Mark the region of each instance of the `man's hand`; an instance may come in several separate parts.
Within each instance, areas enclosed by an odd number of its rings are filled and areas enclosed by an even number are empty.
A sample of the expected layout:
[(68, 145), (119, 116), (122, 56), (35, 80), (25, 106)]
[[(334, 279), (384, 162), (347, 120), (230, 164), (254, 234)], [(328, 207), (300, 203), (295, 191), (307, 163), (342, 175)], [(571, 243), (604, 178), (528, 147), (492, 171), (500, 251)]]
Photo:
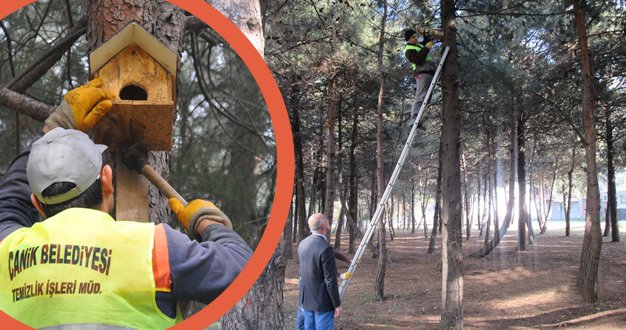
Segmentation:
[(109, 112), (112, 106), (112, 101), (116, 96), (102, 88), (102, 81), (99, 77), (84, 85), (76, 88), (68, 92), (65, 96), (63, 101), (45, 122), (44, 131), (58, 127), (62, 127), (67, 129), (74, 128), (85, 132), (92, 128), (99, 120)]
[(340, 275), (340, 278), (343, 280), (349, 280), (351, 276), (351, 273), (348, 271), (345, 272)]
[(177, 198), (170, 198), (168, 201), (169, 206), (174, 212), (179, 221), (191, 237), (200, 238), (201, 233), (197, 233), (197, 225), (203, 220), (210, 220), (221, 224), (230, 229), (233, 229), (232, 224), (228, 217), (222, 212), (211, 202), (199, 199), (193, 200), (185, 207)]
[(339, 317), (342, 311), (342, 307), (340, 306), (336, 308), (335, 307), (335, 311), (334, 315), (335, 317)]

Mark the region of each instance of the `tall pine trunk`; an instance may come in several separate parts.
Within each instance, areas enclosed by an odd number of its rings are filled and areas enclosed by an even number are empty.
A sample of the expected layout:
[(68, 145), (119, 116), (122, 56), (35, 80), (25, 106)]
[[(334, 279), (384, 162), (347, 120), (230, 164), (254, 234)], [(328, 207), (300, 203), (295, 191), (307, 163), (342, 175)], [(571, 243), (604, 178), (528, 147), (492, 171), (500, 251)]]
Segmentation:
[(518, 242), (517, 251), (526, 251), (526, 235), (527, 219), (528, 215), (526, 207), (527, 206), (526, 199), (526, 178), (525, 137), (523, 114), (523, 111), (519, 111), (517, 119), (518, 123), (517, 129), (518, 133), (517, 137), (518, 153), (518, 178), (519, 200), (518, 232)]
[(445, 329), (463, 329), (463, 270), (462, 247), (462, 208), (460, 166), (460, 123), (457, 52), (456, 37), (455, 0), (443, 0), (441, 4), (442, 12), (442, 26), (445, 30), (444, 45), (451, 47), (443, 73), (442, 147), (442, 207), (441, 216), (444, 229), (442, 233), (442, 310), (440, 328)]
[[(378, 57), (378, 66), (380, 77), (380, 82), (377, 112), (377, 133), (376, 137), (377, 143), (377, 150), (376, 154), (377, 166), (377, 200), (381, 201), (385, 189), (384, 182), (384, 162), (382, 134), (383, 130), (383, 102), (385, 91), (385, 75), (383, 63), (383, 57), (385, 38), (385, 30), (387, 15), (387, 1), (384, 0), (382, 4), (383, 10), (383, 14), (381, 18), (381, 28), (379, 38)], [(375, 284), (375, 293), (377, 301), (384, 299), (384, 286), (387, 258), (386, 241), (385, 220), (383, 217), (379, 230), (379, 241), (378, 260)]]
[[(610, 218), (610, 223), (612, 242), (619, 242), (620, 238), (617, 214), (617, 203), (615, 179), (614, 154), (613, 156), (614, 148), (613, 125), (611, 119), (611, 112), (609, 106), (606, 106), (605, 110), (606, 124), (605, 123), (607, 146), (606, 144), (607, 162), (608, 191), (607, 196), (607, 218)], [(608, 223), (606, 227), (610, 227)]]
[(599, 284), (598, 279), (598, 271), (602, 242), (599, 217), (599, 205), (600, 201), (596, 162), (596, 136), (595, 119), (596, 101), (594, 92), (594, 78), (587, 40), (586, 24), (578, 0), (573, 0), (576, 29), (578, 33), (578, 42), (581, 52), (583, 81), (582, 94), (583, 123), (585, 132), (584, 137), (586, 156), (586, 168), (587, 181), (585, 225), (585, 231), (580, 265), (577, 278), (577, 284), (582, 290), (584, 300), (589, 303), (595, 303), (598, 299)]
[(432, 229), (428, 247), (427, 254), (432, 254), (435, 250), (437, 236), (438, 230), (438, 226), (440, 222), (441, 208), (442, 182), (443, 152), (443, 132), (442, 130), (440, 141), (438, 155), (438, 165), (436, 185), (436, 190), (435, 205), (433, 219), (433, 227)]
[(567, 208), (565, 208), (565, 224), (566, 222), (565, 234), (568, 238), (570, 235), (570, 217), (571, 205), (572, 193), (573, 183), (572, 185), (573, 177), (573, 173), (575, 166), (576, 148), (572, 148), (571, 166), (567, 174), (568, 182), (567, 203), (563, 205)]
[[(233, 309), (222, 318), (222, 329), (248, 329), (252, 328), (263, 329), (280, 329), (285, 327), (284, 317), (282, 313), (284, 279), (285, 275), (285, 264), (283, 256), (284, 245), (292, 243), (281, 240), (272, 256), (258, 279), (245, 296), (237, 303)], [(259, 0), (217, 1), (213, 5), (233, 21), (248, 38), (256, 48), (260, 55), (264, 56), (264, 34), (262, 24), (262, 14)]]
[(358, 220), (358, 197), (357, 174), (356, 149), (357, 145), (358, 119), (358, 114), (356, 111), (354, 114), (352, 129), (349, 162), (350, 170), (349, 185), (350, 189), (349, 202), (349, 213), (348, 222), (351, 224), (348, 226), (349, 234), (349, 242), (348, 253), (355, 254), (355, 238), (358, 225), (357, 218)]
[[(324, 213), (332, 227), (333, 221), (335, 190), (336, 151), (335, 131), (335, 127), (337, 115), (337, 101), (335, 97), (337, 81), (338, 78), (336, 73), (332, 73), (327, 86), (327, 117), (324, 126), (324, 134), (326, 141), (326, 187), (324, 199)], [(330, 232), (329, 232), (326, 237), (329, 238)]]
[(289, 98), (290, 110), (290, 121), (293, 134), (294, 146), (295, 168), (295, 212), (296, 218), (295, 222), (298, 228), (296, 237), (298, 238), (298, 242), (305, 238), (308, 234), (307, 215), (305, 203), (304, 164), (302, 150), (302, 143), (301, 122), (299, 112), (299, 107), (297, 101), (299, 91), (296, 85), (292, 83), (293, 89)]

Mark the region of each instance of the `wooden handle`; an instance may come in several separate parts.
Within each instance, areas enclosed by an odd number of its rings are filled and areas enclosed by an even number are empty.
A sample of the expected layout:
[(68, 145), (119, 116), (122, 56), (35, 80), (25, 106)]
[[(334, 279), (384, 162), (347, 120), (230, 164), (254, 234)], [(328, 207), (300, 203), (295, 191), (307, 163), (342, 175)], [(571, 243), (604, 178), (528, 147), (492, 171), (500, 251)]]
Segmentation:
[(160, 192), (168, 198), (176, 198), (185, 206), (188, 204), (182, 196), (178, 194), (176, 190), (160, 175), (149, 165), (146, 164), (142, 167), (141, 172)]

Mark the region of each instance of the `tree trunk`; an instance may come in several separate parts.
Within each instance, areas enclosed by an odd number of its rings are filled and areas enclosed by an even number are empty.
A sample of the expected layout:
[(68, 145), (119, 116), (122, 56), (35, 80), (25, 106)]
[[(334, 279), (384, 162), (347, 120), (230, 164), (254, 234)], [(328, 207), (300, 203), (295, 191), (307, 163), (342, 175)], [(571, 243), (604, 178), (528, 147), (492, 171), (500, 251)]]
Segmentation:
[[(491, 202), (488, 198), (489, 187), (489, 169), (482, 174), (483, 181), (482, 179), (483, 185), (483, 205), (482, 210), (483, 210), (481, 218), (481, 223), (482, 223), (480, 236), (485, 235), (486, 227), (487, 219), (490, 213), (490, 208)], [(486, 233), (487, 237), (490, 233)]]
[[(389, 223), (388, 221), (389, 227), (390, 238), (392, 242), (393, 241), (395, 234), (395, 229), (393, 225), (394, 220), (396, 217), (394, 213), (394, 204), (398, 206), (398, 203), (394, 203), (394, 196), (392, 195), (390, 203), (389, 212), (389, 217), (388, 215)], [(398, 215), (399, 217), (399, 212)]]
[(484, 202), (482, 198), (481, 197), (482, 187), (481, 182), (482, 184), (482, 171), (479, 166), (478, 168), (476, 180), (477, 181), (476, 186), (477, 186), (476, 193), (477, 198), (476, 207), (476, 219), (478, 227), (479, 232), (478, 234), (478, 238), (483, 237), (484, 232), (483, 231), (483, 227), (481, 207), (481, 201), (483, 201), (482, 204), (484, 204)]
[(589, 303), (595, 303), (598, 299), (599, 284), (598, 279), (598, 271), (602, 242), (599, 218), (599, 190), (596, 163), (596, 140), (595, 117), (596, 101), (594, 91), (594, 75), (587, 40), (586, 24), (578, 0), (573, 0), (576, 27), (578, 34), (578, 42), (581, 52), (583, 81), (582, 94), (583, 123), (585, 131), (584, 140), (586, 155), (587, 192), (586, 196), (587, 202), (585, 220), (585, 230), (580, 267), (578, 272), (577, 283), (582, 290), (584, 300)]
[(461, 158), (461, 168), (463, 196), (464, 204), (464, 210), (466, 225), (466, 240), (469, 240), (471, 236), (471, 217), (469, 204), (469, 200), (467, 182), (467, 173), (465, 153), (462, 153)]
[[(319, 204), (318, 198), (318, 194), (322, 189), (323, 182), (322, 178), (323, 174), (322, 170), (317, 166), (315, 167), (312, 179), (311, 190), (309, 200), (309, 207), (307, 213), (307, 219), (311, 215), (316, 212), (321, 212), (322, 210)], [(319, 162), (315, 163), (319, 165)], [(319, 161), (319, 156), (318, 159)]]
[(411, 186), (410, 203), (410, 207), (411, 227), (411, 234), (415, 234), (415, 223), (416, 225), (414, 207), (415, 207), (414, 203), (415, 195), (415, 187), (414, 180), (415, 179), (411, 178)]
[(295, 198), (292, 198), (293, 202), (290, 202), (290, 208), (287, 220), (283, 234), (283, 239), (285, 242), (284, 254), (283, 257), (288, 260), (292, 258), (293, 253), (292, 252), (293, 233), (292, 228), (293, 228), (292, 224), (294, 221), (295, 215), (294, 211), (296, 208)]
[(356, 153), (358, 125), (358, 114), (355, 110), (353, 121), (352, 129), (349, 162), (350, 171), (349, 184), (350, 188), (349, 207), (349, 217), (348, 221), (352, 224), (349, 226), (349, 242), (348, 253), (355, 254), (355, 238), (356, 230), (358, 227), (358, 190)]
[(284, 316), (282, 312), (285, 271), (286, 266), (282, 257), (282, 249), (285, 242), (282, 238), (269, 262), (260, 276), (249, 292), (222, 318), (222, 329), (285, 329), (285, 324)]
[(607, 213), (610, 218), (612, 242), (619, 242), (620, 240), (619, 228), (617, 216), (617, 203), (615, 177), (614, 156), (614, 147), (613, 126), (611, 118), (611, 113), (608, 104), (605, 109), (606, 125), (606, 131), (607, 147), (606, 145), (607, 161), (608, 191), (607, 196)]
[(378, 237), (379, 245), (377, 267), (376, 271), (375, 290), (375, 298), (378, 302), (384, 300), (384, 284), (386, 269), (386, 265), (387, 261), (386, 258), (387, 254), (386, 247), (386, 222), (384, 218), (381, 221), (380, 226), (378, 230)]
[(575, 165), (576, 149), (572, 148), (571, 166), (567, 174), (568, 180), (567, 204), (565, 211), (565, 221), (566, 225), (565, 232), (566, 237), (570, 237), (570, 222), (571, 200), (572, 188), (573, 172)]
[[(539, 190), (536, 186), (535, 173), (535, 158), (537, 153), (536, 140), (534, 140), (530, 155), (530, 159), (528, 162), (528, 185), (530, 190), (528, 194), (527, 193), (528, 199), (527, 207), (531, 209), (534, 204), (535, 210), (536, 218), (539, 228), (543, 228), (543, 220), (542, 201), (545, 196), (543, 189), (543, 171), (540, 175), (539, 184)], [(532, 212), (527, 208), (527, 216), (532, 220)]]
[(443, 148), (442, 159), (442, 217), (444, 227), (442, 239), (442, 310), (440, 328), (445, 329), (463, 329), (463, 271), (462, 248), (462, 208), (460, 166), (460, 123), (457, 52), (456, 37), (455, 0), (441, 0), (442, 14), (442, 25), (445, 29), (444, 45), (449, 46), (450, 50), (443, 72), (443, 82), (442, 141)]
[[(283, 245), (291, 243), (281, 240), (274, 253), (257, 281), (248, 292), (235, 306), (231, 311), (222, 317), (222, 329), (247, 329), (251, 328), (264, 329), (281, 329), (285, 327), (284, 317), (282, 313), (284, 279), (285, 279), (285, 265), (283, 257)], [(260, 54), (264, 57), (264, 37), (263, 28), (261, 24), (263, 15), (259, 0), (237, 0), (235, 1), (223, 1), (213, 4), (215, 8), (221, 11), (242, 30)]]
[[(604, 237), (608, 237), (610, 235), (611, 229), (611, 225), (610, 208), (608, 204), (608, 199), (607, 201), (605, 211), (605, 218), (604, 231), (602, 236)], [(607, 193), (607, 200), (608, 198), (608, 191)]]
[[(547, 231), (547, 226), (549, 221), (551, 217), (552, 207), (552, 203), (553, 199), (552, 198), (554, 190), (554, 186), (556, 181), (557, 172), (560, 164), (559, 164), (558, 160), (555, 160), (550, 186), (548, 194), (549, 194), (550, 198), (547, 203), (544, 207), (545, 213), (544, 215), (543, 226), (540, 227), (540, 234), (545, 234)], [(543, 176), (542, 178), (542, 186), (543, 184)]]
[[(378, 99), (377, 114), (377, 132), (376, 136), (377, 146), (376, 156), (377, 164), (377, 200), (381, 201), (385, 189), (384, 180), (384, 166), (383, 143), (382, 135), (383, 129), (383, 102), (385, 94), (385, 74), (383, 62), (385, 38), (385, 30), (387, 15), (387, 1), (385, 0), (382, 3), (383, 13), (381, 19), (381, 28), (379, 38), (378, 57), (377, 55), (380, 78), (380, 83)], [(375, 284), (375, 290), (376, 300), (384, 300), (384, 284), (387, 259), (385, 221), (383, 217), (379, 231), (379, 250)]]
[(437, 184), (436, 191), (435, 206), (433, 218), (433, 226), (429, 243), (427, 251), (427, 254), (432, 254), (435, 250), (436, 240), (438, 231), (438, 227), (440, 214), (441, 204), (440, 204), (442, 192), (442, 181), (443, 143), (443, 131), (442, 131), (440, 140), (438, 156), (438, 163)]
[(486, 141), (485, 146), (486, 150), (487, 170), (485, 173), (485, 180), (484, 184), (485, 194), (485, 207), (487, 220), (486, 222), (484, 234), (483, 248), (486, 249), (489, 245), (491, 237), (490, 231), (491, 227), (492, 217), (493, 212), (492, 211), (493, 197), (492, 176), (491, 177), (492, 170), (491, 166), (492, 164), (492, 146), (491, 148), (492, 135), (490, 130), (486, 130)]
[(406, 200), (406, 191), (403, 191), (402, 196), (402, 211), (403, 215), (402, 216), (403, 230), (405, 230), (406, 232), (407, 227)]
[[(341, 247), (341, 237), (342, 231), (344, 224), (344, 220), (347, 212), (345, 208), (345, 207), (342, 206), (340, 210), (340, 214), (338, 219), (337, 220), (335, 236), (335, 240), (333, 248), (338, 251)], [(342, 198), (344, 197), (339, 197)]]
[[(338, 251), (341, 247), (341, 237), (344, 225), (344, 221), (347, 214), (347, 210), (344, 206), (345, 204), (345, 197), (347, 194), (347, 189), (348, 187), (345, 183), (342, 168), (343, 168), (343, 164), (341, 155), (343, 154), (341, 148), (343, 144), (342, 115), (341, 117), (342, 112), (339, 111), (337, 120), (338, 126), (338, 130), (337, 153), (339, 155), (336, 160), (338, 172), (338, 191), (340, 200), (344, 200), (341, 204), (340, 212), (336, 227), (334, 249)], [(339, 103), (339, 110), (341, 110), (341, 100)]]
[(303, 150), (302, 142), (301, 123), (298, 103), (296, 100), (299, 93), (296, 83), (291, 86), (295, 86), (289, 98), (290, 102), (290, 119), (294, 143), (295, 171), (295, 191), (296, 207), (295, 212), (296, 218), (296, 222), (298, 229), (297, 233), (298, 241), (300, 241), (308, 236), (307, 216), (305, 202), (304, 166), (302, 150)]
[[(337, 77), (335, 73), (328, 82), (327, 91), (327, 105), (328, 109), (327, 116), (324, 126), (324, 134), (326, 141), (326, 189), (324, 199), (324, 213), (328, 219), (331, 226), (332, 226), (333, 221), (335, 190), (336, 153), (335, 128), (337, 113), (337, 101), (335, 97), (336, 91)], [(329, 239), (330, 232), (327, 235)]]
[(517, 118), (518, 122), (517, 126), (518, 136), (517, 134), (518, 154), (518, 173), (519, 205), (518, 228), (518, 242), (517, 251), (526, 251), (526, 235), (527, 219), (528, 215), (526, 209), (526, 185), (525, 152), (525, 136), (523, 115), (523, 111), (520, 111)]

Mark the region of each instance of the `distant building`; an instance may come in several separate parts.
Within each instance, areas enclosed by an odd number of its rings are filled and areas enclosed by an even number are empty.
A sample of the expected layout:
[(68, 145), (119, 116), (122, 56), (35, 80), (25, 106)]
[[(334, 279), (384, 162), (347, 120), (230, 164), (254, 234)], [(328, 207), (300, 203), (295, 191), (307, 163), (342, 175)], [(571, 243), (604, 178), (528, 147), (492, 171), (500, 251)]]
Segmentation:
[[(626, 169), (616, 173), (616, 177), (615, 179), (616, 185), (617, 213), (618, 220), (626, 220)], [(571, 201), (572, 207), (570, 213), (570, 219), (585, 219), (586, 199), (582, 197), (577, 198), (574, 196)], [(552, 209), (551, 220), (564, 220), (565, 217), (563, 208), (562, 197), (555, 196), (555, 200), (552, 201)], [(600, 191), (601, 205), (600, 216), (604, 220), (608, 199), (608, 190), (606, 180), (600, 180)], [(532, 217), (535, 217), (534, 212)]]

